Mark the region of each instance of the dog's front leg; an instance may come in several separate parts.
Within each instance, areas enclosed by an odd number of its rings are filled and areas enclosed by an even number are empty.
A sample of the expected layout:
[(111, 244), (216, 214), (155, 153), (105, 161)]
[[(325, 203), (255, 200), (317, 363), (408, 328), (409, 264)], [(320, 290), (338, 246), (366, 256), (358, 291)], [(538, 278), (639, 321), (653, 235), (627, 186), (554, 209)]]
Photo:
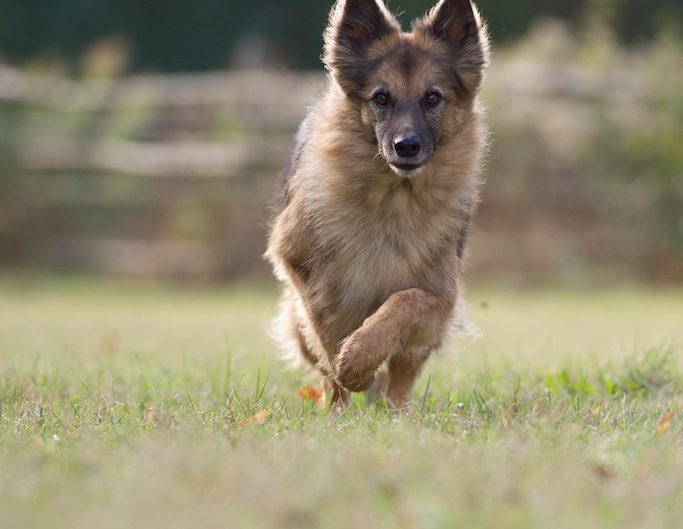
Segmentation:
[(445, 322), (452, 312), (453, 302), (438, 297), (422, 289), (413, 288), (394, 293), (380, 306), (378, 310), (364, 321), (362, 325), (345, 340), (335, 361), (335, 372), (337, 381), (346, 388), (352, 391), (363, 391), (370, 387), (374, 379), (377, 368), (398, 350), (403, 340), (407, 339), (412, 330), (419, 329), (424, 332), (427, 340), (433, 335), (433, 345), (438, 341)]

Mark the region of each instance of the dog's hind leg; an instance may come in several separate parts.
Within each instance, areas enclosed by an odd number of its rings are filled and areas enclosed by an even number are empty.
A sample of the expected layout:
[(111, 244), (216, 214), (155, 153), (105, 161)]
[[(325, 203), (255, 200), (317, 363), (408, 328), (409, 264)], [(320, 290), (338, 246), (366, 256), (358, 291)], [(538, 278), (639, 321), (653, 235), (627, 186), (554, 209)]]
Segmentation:
[(430, 347), (423, 347), (415, 350), (397, 353), (390, 359), (388, 367), (388, 386), (386, 392), (386, 399), (391, 406), (402, 407), (408, 403), (415, 381), (421, 370), (431, 351)]

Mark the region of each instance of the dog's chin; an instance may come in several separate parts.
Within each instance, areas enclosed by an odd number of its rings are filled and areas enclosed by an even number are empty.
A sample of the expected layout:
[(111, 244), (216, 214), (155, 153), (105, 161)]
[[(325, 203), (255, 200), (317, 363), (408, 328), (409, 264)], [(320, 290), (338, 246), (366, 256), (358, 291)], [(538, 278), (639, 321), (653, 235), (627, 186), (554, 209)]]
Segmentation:
[(401, 177), (405, 177), (409, 178), (414, 177), (418, 175), (424, 170), (425, 166), (424, 164), (418, 165), (402, 164), (398, 164), (388, 163), (394, 173)]

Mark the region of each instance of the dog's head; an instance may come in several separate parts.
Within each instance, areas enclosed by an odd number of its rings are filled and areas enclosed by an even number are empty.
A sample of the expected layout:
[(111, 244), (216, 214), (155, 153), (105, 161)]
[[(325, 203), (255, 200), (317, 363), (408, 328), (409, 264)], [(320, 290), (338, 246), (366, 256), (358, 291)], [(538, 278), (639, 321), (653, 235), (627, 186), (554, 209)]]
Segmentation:
[(478, 93), (488, 61), (488, 40), (485, 27), (470, 0), (441, 0), (424, 18), (414, 21), (411, 33), (403, 33), (397, 21), (379, 0), (338, 0), (330, 15), (330, 22), (325, 34), (324, 62), (333, 77), (348, 98), (356, 104), (363, 122), (372, 132), (380, 153), (395, 173), (404, 176), (416, 175), (425, 167), (443, 141), (450, 135), (457, 133), (458, 124)]

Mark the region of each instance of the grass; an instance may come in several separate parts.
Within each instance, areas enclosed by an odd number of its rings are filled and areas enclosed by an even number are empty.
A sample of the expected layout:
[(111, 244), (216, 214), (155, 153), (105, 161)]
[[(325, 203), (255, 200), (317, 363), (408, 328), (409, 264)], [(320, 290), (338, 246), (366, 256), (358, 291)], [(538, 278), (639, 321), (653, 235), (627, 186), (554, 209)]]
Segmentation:
[(505, 292), (473, 288), (469, 295), (471, 317), (484, 334), (478, 339), (463, 338), (429, 364), (416, 389), (412, 412), (391, 412), (356, 396), (349, 410), (336, 415), (297, 398), (297, 390), (315, 379), (282, 366), (263, 330), (276, 305), (274, 291), (262, 285), (196, 289), (114, 281), (5, 276), (0, 279), (0, 525), (4, 528), (308, 527), (351, 528), (395, 527), (598, 528), (678, 528), (683, 514), (683, 426), (679, 417), (683, 379), (679, 364), (683, 341), (683, 290), (646, 290)]

